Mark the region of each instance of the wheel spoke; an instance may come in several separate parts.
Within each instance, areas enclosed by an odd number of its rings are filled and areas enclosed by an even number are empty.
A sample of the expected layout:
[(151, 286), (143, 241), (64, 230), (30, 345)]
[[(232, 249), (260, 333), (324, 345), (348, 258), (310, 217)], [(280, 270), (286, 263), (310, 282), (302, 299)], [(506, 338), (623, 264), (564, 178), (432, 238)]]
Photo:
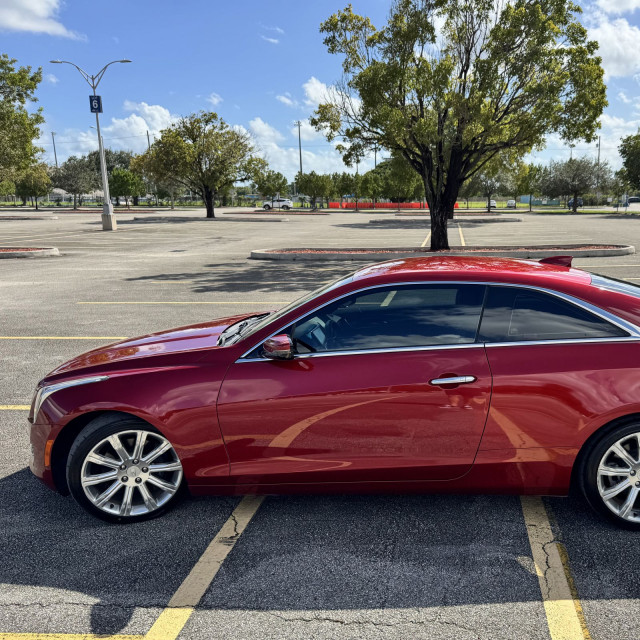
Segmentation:
[(631, 467), (638, 462), (626, 451), (619, 442), (611, 446), (611, 450), (626, 464)]
[(115, 494), (123, 485), (115, 480), (104, 492), (94, 499), (94, 504), (98, 507), (102, 507), (106, 502), (112, 498)]
[(91, 462), (95, 464), (108, 467), (112, 469), (118, 469), (120, 465), (120, 461), (115, 460), (111, 458), (106, 457), (94, 452), (91, 452), (86, 459), (87, 462)]
[(607, 466), (609, 465), (601, 465), (598, 469), (598, 474), (604, 476), (625, 476), (629, 473), (629, 469), (623, 469)]
[(607, 489), (601, 492), (602, 497), (605, 501), (610, 499), (616, 496), (626, 489), (630, 487), (631, 485), (629, 478), (625, 478), (624, 480), (610, 488)]
[(110, 436), (109, 435), (108, 440), (112, 447), (120, 458), (121, 461), (124, 462), (130, 459), (130, 457), (121, 442), (118, 434), (114, 434)]
[(142, 459), (146, 463), (150, 463), (164, 453), (171, 449), (171, 444), (166, 440)]
[(134, 460), (135, 459), (141, 459), (143, 450), (146, 443), (147, 437), (147, 431), (141, 431), (137, 432), (136, 439), (132, 456)]
[(145, 506), (148, 511), (152, 511), (157, 508), (157, 504), (155, 500), (145, 485), (146, 484), (141, 484), (136, 486), (137, 487), (143, 499)]
[(153, 475), (149, 475), (147, 482), (148, 482), (168, 492), (173, 493), (176, 489), (176, 485), (168, 482), (157, 477)]
[(170, 472), (174, 471), (178, 471), (182, 469), (182, 464), (178, 461), (173, 462), (153, 464), (149, 464), (149, 469), (150, 473)]
[(639, 492), (639, 489), (635, 487), (632, 487), (625, 501), (621, 506), (619, 511), (619, 515), (624, 518), (628, 518), (627, 517), (633, 508), (637, 497)]
[(123, 497), (122, 502), (120, 508), (120, 516), (129, 516), (131, 511), (133, 495), (134, 485), (127, 485), (125, 488)]
[(83, 486), (91, 486), (105, 482), (113, 480), (117, 480), (117, 471), (114, 470), (99, 474), (89, 475), (82, 478), (81, 482)]

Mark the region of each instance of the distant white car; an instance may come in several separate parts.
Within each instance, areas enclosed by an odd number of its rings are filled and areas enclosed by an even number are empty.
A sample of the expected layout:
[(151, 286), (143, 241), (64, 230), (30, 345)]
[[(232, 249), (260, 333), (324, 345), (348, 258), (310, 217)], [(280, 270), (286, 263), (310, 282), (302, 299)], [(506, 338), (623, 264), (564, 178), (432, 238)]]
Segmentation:
[(490, 203), (489, 208), (497, 208), (497, 204), (495, 200), (490, 200)]
[(286, 198), (273, 198), (275, 199), (263, 202), (262, 207), (265, 211), (271, 210), (273, 208), (279, 208), (284, 210), (288, 210), (292, 208), (293, 204), (291, 200)]
[(516, 201), (513, 199), (509, 199), (506, 204), (506, 208), (511, 208), (515, 209), (516, 207)]

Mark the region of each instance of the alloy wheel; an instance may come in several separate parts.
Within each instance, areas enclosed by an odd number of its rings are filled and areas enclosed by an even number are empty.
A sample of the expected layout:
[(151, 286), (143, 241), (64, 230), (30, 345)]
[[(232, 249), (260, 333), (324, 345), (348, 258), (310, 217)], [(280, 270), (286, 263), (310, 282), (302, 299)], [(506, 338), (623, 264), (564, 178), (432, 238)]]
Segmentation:
[(150, 514), (166, 504), (179, 490), (183, 474), (182, 466), (175, 451), (167, 439), (155, 432), (135, 429), (114, 433), (98, 442), (85, 457), (80, 474), (80, 482), (85, 495), (94, 506), (104, 512), (114, 516), (129, 517)]

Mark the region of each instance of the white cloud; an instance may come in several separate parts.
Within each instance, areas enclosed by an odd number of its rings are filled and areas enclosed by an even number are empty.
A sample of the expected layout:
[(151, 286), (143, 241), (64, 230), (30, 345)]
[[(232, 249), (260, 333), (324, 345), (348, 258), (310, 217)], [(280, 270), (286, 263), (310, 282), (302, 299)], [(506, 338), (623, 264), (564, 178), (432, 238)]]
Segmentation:
[(271, 43), (272, 44), (276, 44), (276, 46), (279, 42), (279, 39), (269, 37), (262, 35), (260, 37), (267, 42)]
[[(113, 118), (107, 123), (102, 123), (101, 131), (106, 147), (114, 149), (121, 149), (130, 150), (136, 153), (143, 152), (147, 147), (147, 130), (152, 141), (159, 136), (161, 130), (166, 128), (178, 119), (161, 105), (150, 105), (144, 102), (125, 101), (123, 108), (131, 114), (123, 118)], [(83, 155), (98, 148), (96, 129), (79, 130), (75, 129), (67, 129), (56, 135), (56, 146), (59, 163), (71, 155)], [(53, 151), (50, 142), (50, 132), (42, 130), (41, 144), (48, 152), (47, 159), (53, 163)]]
[(326, 84), (319, 81), (316, 77), (312, 76), (309, 80), (302, 85), (306, 97), (304, 102), (309, 106), (316, 106), (325, 101), (328, 94), (328, 88)]
[(618, 94), (618, 99), (622, 101), (623, 103), (628, 104), (632, 102), (630, 98), (622, 91), (621, 90)]
[(588, 30), (590, 38), (597, 40), (600, 47), (598, 53), (603, 58), (603, 66), (607, 77), (618, 77), (631, 76), (640, 70), (640, 59), (636, 53), (636, 49), (640, 40), (640, 29), (632, 25), (624, 18), (619, 18), (612, 21), (603, 18), (598, 25)]
[(218, 94), (214, 92), (212, 92), (206, 100), (214, 106), (216, 106), (219, 104), (223, 101), (223, 98)]
[(0, 5), (0, 30), (39, 33), (82, 40), (87, 37), (67, 29), (57, 18), (61, 3), (60, 0), (1, 0)]
[(299, 107), (297, 100), (293, 99), (289, 93), (285, 93), (284, 95), (276, 95), (276, 99), (287, 106), (293, 108)]
[(265, 122), (258, 116), (249, 122), (250, 129), (255, 136), (259, 143), (263, 144), (276, 143), (284, 140), (284, 136), (277, 129)]
[(597, 6), (606, 13), (615, 14), (621, 14), (627, 12), (632, 12), (639, 8), (640, 8), (640, 0), (597, 0)]
[(279, 34), (283, 34), (286, 32), (281, 27), (277, 26), (271, 26), (261, 25), (263, 29), (270, 31), (273, 31)]
[(50, 74), (46, 74), (44, 78), (46, 82), (56, 85), (59, 81), (59, 79), (54, 74), (48, 73)]

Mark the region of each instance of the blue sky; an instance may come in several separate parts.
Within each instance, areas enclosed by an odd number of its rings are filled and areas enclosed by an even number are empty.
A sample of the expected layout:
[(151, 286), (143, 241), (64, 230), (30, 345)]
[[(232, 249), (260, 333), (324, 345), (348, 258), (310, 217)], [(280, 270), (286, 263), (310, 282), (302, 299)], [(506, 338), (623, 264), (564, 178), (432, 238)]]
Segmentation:
[[(106, 145), (141, 152), (146, 146), (146, 130), (154, 137), (176, 117), (203, 109), (216, 111), (229, 123), (242, 126), (253, 133), (259, 147), (272, 166), (292, 178), (298, 167), (297, 130), (292, 122), (308, 118), (327, 86), (340, 79), (340, 59), (327, 53), (317, 27), (324, 19), (347, 4), (346, 0), (301, 1), (297, 0), (176, 1), (160, 0), (112, 0), (107, 3), (78, 0), (0, 0), (1, 49), (24, 65), (42, 66), (45, 79), (37, 92), (46, 120), (41, 141), (47, 161), (53, 161), (50, 131), (55, 131), (58, 160), (97, 148), (93, 114), (89, 113), (88, 97), (90, 90), (73, 66), (48, 64), (50, 59), (70, 60), (94, 74), (109, 60), (129, 57), (133, 64), (110, 66), (99, 88), (105, 109), (100, 120)], [(602, 117), (602, 157), (619, 167), (617, 148), (621, 136), (636, 132), (640, 124), (640, 0), (595, 0), (583, 3), (583, 20), (592, 38), (598, 40), (607, 77), (609, 106)], [(332, 171), (345, 169), (333, 146), (307, 124), (303, 128), (303, 170)], [(351, 0), (356, 12), (367, 14), (376, 25), (385, 22), (390, 0)], [(552, 136), (545, 151), (532, 154), (536, 162), (568, 156), (568, 150)], [(579, 143), (574, 153), (596, 155), (596, 146)], [(360, 166), (361, 172), (374, 164), (371, 159)]]

